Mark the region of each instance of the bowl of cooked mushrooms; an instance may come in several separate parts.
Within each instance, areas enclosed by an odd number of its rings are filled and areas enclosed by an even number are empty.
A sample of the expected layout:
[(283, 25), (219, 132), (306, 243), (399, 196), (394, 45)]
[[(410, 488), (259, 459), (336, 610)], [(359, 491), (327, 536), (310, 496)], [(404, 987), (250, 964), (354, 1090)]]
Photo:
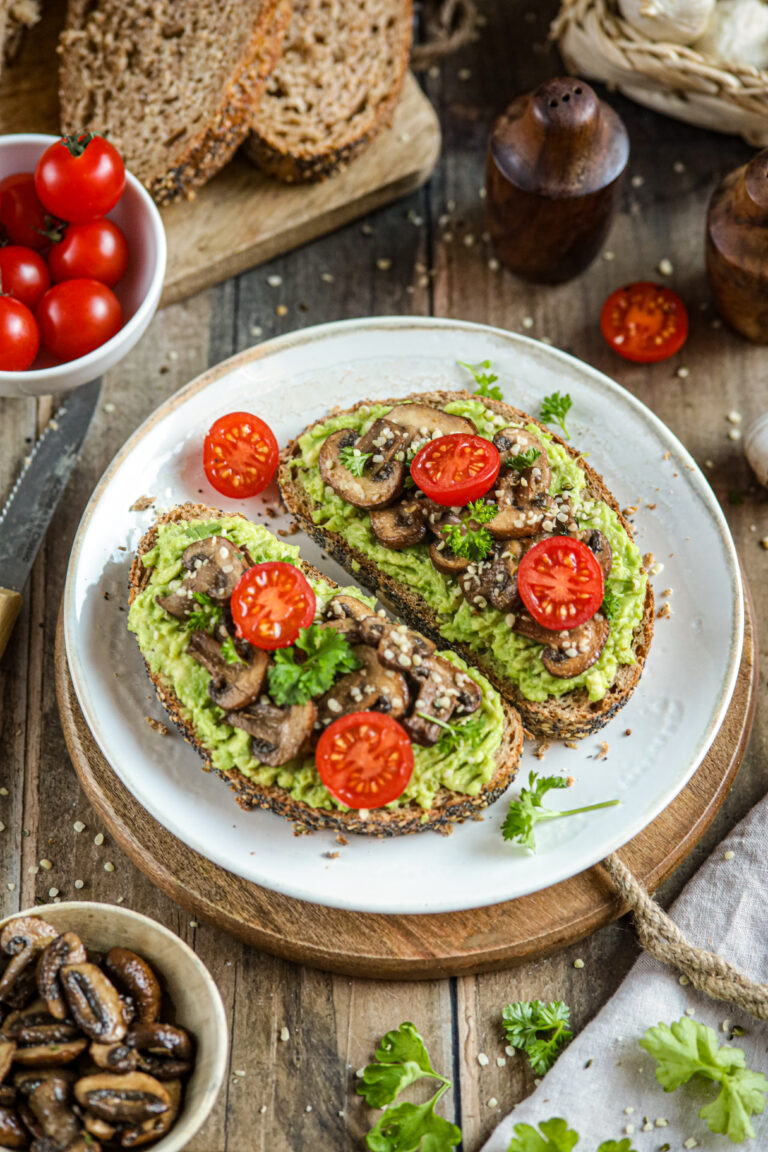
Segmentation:
[(193, 951), (172, 932), (145, 916), (122, 907), (90, 902), (64, 902), (39, 906), (0, 921), (0, 1148), (78, 1152), (149, 1147), (158, 1152), (180, 1152), (201, 1128), (214, 1104), (224, 1076), (228, 1057), (228, 1032), (222, 1000), (213, 979)]

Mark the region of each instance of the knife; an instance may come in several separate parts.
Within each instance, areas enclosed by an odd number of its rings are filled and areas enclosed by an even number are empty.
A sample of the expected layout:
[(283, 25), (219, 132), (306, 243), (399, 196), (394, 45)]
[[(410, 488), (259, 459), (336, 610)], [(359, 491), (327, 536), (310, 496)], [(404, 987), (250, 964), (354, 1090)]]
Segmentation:
[(22, 592), (56, 507), (71, 474), (98, 403), (101, 387), (101, 378), (73, 390), (61, 406), (34, 447), (0, 514), (0, 658), (4, 651), (22, 604)]

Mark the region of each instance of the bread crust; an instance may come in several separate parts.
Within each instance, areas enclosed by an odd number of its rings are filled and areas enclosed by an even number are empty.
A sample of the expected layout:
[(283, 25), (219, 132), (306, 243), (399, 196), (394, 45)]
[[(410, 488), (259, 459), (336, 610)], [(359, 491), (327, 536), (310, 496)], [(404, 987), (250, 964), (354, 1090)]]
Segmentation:
[[(438, 792), (433, 808), (426, 810), (412, 802), (395, 810), (373, 809), (363, 818), (358, 810), (338, 811), (313, 808), (295, 799), (284, 789), (276, 785), (266, 786), (253, 782), (236, 769), (225, 772), (215, 768), (208, 753), (185, 718), (180, 702), (169, 684), (151, 671), (144, 661), (159, 700), (176, 727), (204, 761), (204, 770), (213, 770), (229, 785), (239, 806), (247, 811), (256, 807), (274, 812), (306, 830), (335, 829), (348, 833), (382, 838), (419, 832), (424, 830), (447, 831), (451, 825), (474, 817), (500, 797), (515, 777), (523, 745), (523, 732), (519, 717), (512, 707), (504, 703), (504, 730), (502, 743), (497, 754), (497, 769), (492, 779), (479, 796), (473, 797), (443, 789)], [(160, 525), (184, 520), (209, 519), (240, 514), (223, 512), (205, 505), (188, 503), (174, 508), (158, 518), (139, 542), (129, 575), (129, 604), (147, 583), (149, 577), (141, 559), (155, 544)], [(312, 578), (324, 580), (332, 588), (337, 584), (301, 559), (298, 566)]]
[[(527, 730), (539, 737), (549, 739), (581, 739), (600, 730), (626, 703), (640, 680), (652, 638), (654, 623), (654, 596), (648, 581), (642, 619), (635, 630), (633, 641), (636, 664), (619, 666), (614, 683), (602, 701), (590, 702), (586, 688), (579, 688), (559, 698), (551, 697), (541, 703), (527, 700), (513, 681), (505, 677), (462, 642), (446, 640), (439, 632), (434, 612), (419, 594), (379, 570), (374, 562), (362, 551), (349, 545), (339, 533), (328, 531), (312, 521), (312, 501), (294, 480), (289, 461), (302, 454), (296, 439), (283, 450), (277, 481), (285, 504), (306, 532), (343, 567), (374, 592), (410, 625), (437, 642), (449, 646), (480, 671), (518, 711)], [(344, 411), (354, 411), (366, 404), (396, 404), (411, 401), (437, 406), (459, 399), (482, 400), (486, 407), (510, 420), (525, 420), (543, 429), (574, 459), (585, 474), (589, 496), (609, 504), (632, 539), (631, 528), (601, 476), (580, 456), (577, 450), (530, 415), (503, 402), (459, 390), (418, 393), (389, 399), (362, 400)], [(329, 415), (309, 426), (325, 423)]]

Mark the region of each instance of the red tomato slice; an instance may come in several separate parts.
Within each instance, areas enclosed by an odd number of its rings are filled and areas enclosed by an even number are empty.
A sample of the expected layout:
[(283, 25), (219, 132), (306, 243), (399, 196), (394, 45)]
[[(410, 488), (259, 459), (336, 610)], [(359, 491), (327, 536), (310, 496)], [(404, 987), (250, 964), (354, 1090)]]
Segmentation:
[(381, 807), (398, 798), (407, 786), (413, 771), (414, 757), (412, 745), (404, 729), (390, 716), (375, 712), (359, 712), (346, 715), (333, 722), (321, 735), (316, 750), (316, 764), (321, 780), (334, 797), (350, 808), (368, 809)]
[(279, 453), (277, 441), (270, 427), (258, 417), (244, 412), (234, 412), (220, 418), (212, 425), (205, 438), (203, 456), (204, 470), (209, 481), (216, 491), (231, 498), (248, 498), (261, 493), (271, 481), (277, 468)]
[(241, 577), (231, 596), (231, 609), (238, 636), (243, 637), (256, 647), (267, 651), (287, 647), (296, 642), (301, 628), (308, 627), (313, 621), (316, 605), (315, 593), (297, 566), (286, 562), (274, 561), (255, 565)]
[(544, 627), (552, 630), (571, 629), (591, 619), (601, 606), (604, 596), (604, 579), (602, 570), (592, 551), (581, 541), (565, 536), (554, 536), (537, 543), (523, 556), (518, 569), (518, 590), (525, 606), (535, 621)]
[(418, 487), (433, 501), (444, 506), (462, 506), (485, 495), (494, 484), (500, 469), (500, 458), (498, 450), (491, 442), (481, 437), (465, 433), (454, 433), (430, 441), (416, 453), (411, 465), (411, 474)]
[(671, 289), (648, 282), (638, 282), (618, 289), (607, 297), (601, 312), (601, 331), (608, 345), (626, 360), (639, 363), (651, 363), (670, 358), (683, 347), (688, 334), (688, 316), (682, 299)]

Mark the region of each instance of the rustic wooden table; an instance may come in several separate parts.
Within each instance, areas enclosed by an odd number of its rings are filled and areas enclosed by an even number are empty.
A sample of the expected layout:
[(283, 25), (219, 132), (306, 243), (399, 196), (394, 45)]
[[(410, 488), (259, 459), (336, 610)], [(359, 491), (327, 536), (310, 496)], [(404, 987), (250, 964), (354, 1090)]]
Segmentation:
[[(366, 314), (429, 314), (483, 321), (547, 340), (609, 373), (644, 401), (678, 434), (704, 468), (729, 518), (754, 595), (759, 624), (768, 616), (768, 554), (758, 543), (768, 532), (768, 493), (757, 490), (725, 416), (735, 408), (747, 422), (767, 407), (766, 354), (719, 326), (712, 309), (702, 262), (705, 208), (713, 183), (750, 154), (740, 141), (687, 127), (610, 96), (631, 132), (632, 158), (621, 214), (603, 254), (580, 280), (556, 288), (529, 286), (497, 270), (485, 239), (481, 197), (485, 140), (492, 118), (508, 99), (560, 70), (546, 37), (556, 0), (486, 0), (480, 39), (424, 79), (444, 126), (444, 154), (434, 178), (423, 191), (355, 225), (158, 314), (138, 349), (105, 379), (102, 403), (27, 590), (24, 610), (0, 669), (0, 891), (2, 915), (57, 893), (90, 898), (123, 902), (166, 923), (192, 945), (217, 979), (227, 1007), (232, 1039), (230, 1073), (212, 1116), (191, 1147), (197, 1152), (359, 1149), (368, 1125), (365, 1108), (354, 1095), (355, 1069), (367, 1062), (381, 1033), (410, 1018), (427, 1040), (436, 1066), (454, 1076), (455, 1088), (444, 1104), (463, 1131), (465, 1152), (475, 1151), (503, 1114), (533, 1089), (533, 1078), (519, 1057), (501, 1066), (500, 1010), (509, 999), (562, 998), (569, 1003), (579, 1030), (612, 994), (638, 953), (631, 925), (625, 919), (561, 954), (502, 974), (423, 983), (385, 984), (322, 974), (259, 954), (191, 918), (155, 889), (107, 838), (97, 846), (98, 821), (79, 790), (60, 731), (53, 685), (53, 648), (56, 619), (71, 542), (84, 505), (99, 476), (126, 437), (163, 399), (210, 365), (264, 338), (310, 324)], [(675, 360), (650, 368), (620, 362), (602, 343), (596, 320), (606, 292), (627, 280), (652, 278), (664, 257), (674, 265), (670, 280), (691, 308), (692, 331), (687, 346)], [(768, 789), (768, 713), (759, 709), (751, 747), (729, 799), (705, 840), (659, 895), (667, 903), (726, 830)], [(46, 402), (0, 401), (0, 503), (52, 408)], [(51, 871), (38, 868), (41, 857), (53, 862)]]

